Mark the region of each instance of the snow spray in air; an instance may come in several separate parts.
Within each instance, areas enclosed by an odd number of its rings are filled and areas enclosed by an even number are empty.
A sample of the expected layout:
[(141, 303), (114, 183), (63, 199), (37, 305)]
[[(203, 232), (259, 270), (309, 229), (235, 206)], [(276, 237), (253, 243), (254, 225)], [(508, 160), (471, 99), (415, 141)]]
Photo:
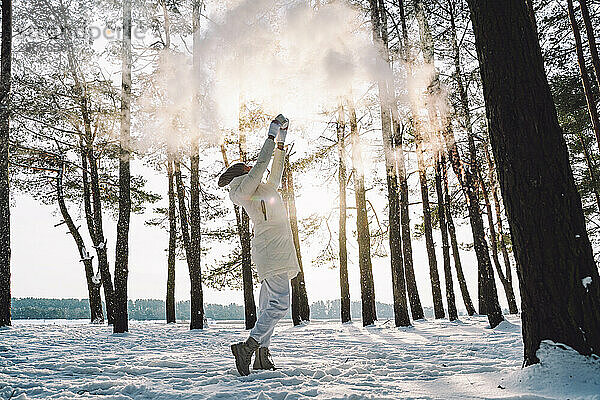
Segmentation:
[[(162, 82), (162, 120), (172, 128), (193, 132), (208, 142), (218, 142), (220, 130), (234, 127), (237, 123), (240, 101), (260, 104), (267, 114), (276, 114), (281, 111), (295, 121), (306, 121), (317, 117), (320, 111), (337, 107), (341, 99), (354, 95), (356, 101), (373, 82), (392, 77), (388, 65), (380, 58), (371, 38), (371, 29), (360, 12), (342, 1), (313, 8), (304, 0), (289, 1), (259, 0), (240, 0), (212, 6), (207, 3), (207, 18), (203, 18), (199, 44), (195, 50), (196, 66), (192, 66), (191, 57), (169, 54), (162, 56), (159, 69), (163, 73), (156, 78)], [(199, 94), (197, 105), (190, 101), (194, 90)]]

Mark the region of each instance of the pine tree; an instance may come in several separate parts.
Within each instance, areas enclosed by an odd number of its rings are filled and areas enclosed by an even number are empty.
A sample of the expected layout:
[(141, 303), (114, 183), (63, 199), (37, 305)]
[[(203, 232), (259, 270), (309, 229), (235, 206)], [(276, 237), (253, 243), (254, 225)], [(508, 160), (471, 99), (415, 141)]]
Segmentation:
[(90, 310), (90, 322), (94, 324), (102, 324), (104, 321), (100, 291), (100, 284), (94, 281), (95, 279), (92, 262), (93, 256), (87, 250), (83, 238), (73, 220), (69, 212), (64, 199), (63, 186), (64, 164), (62, 158), (57, 171), (56, 184), (56, 196), (60, 211), (64, 222), (67, 226), (69, 233), (74, 240), (81, 258), (81, 262), (83, 263), (88, 291), (89, 304)]
[[(416, 320), (424, 319), (424, 314), (416, 282), (413, 259), (412, 248), (412, 242), (410, 222), (408, 178), (406, 168), (406, 161), (403, 146), (403, 128), (399, 122), (398, 118), (394, 118), (394, 144), (397, 156), (397, 167), (400, 190), (400, 210), (402, 230), (402, 245), (404, 260), (404, 267), (407, 290), (410, 306), (412, 318)], [(412, 75), (411, 63), (413, 62), (409, 44), (408, 33), (403, 0), (397, 0), (397, 6), (399, 13), (402, 39), (401, 56), (406, 67), (408, 76)]]
[[(444, 318), (445, 316), (443, 305), (439, 275), (437, 263), (431, 218), (431, 212), (429, 198), (429, 188), (427, 180), (427, 173), (425, 141), (429, 141), (434, 140), (434, 133), (426, 131), (426, 126), (418, 116), (418, 110), (413, 111), (416, 150), (419, 174), (423, 212), (423, 221), (427, 252), (428, 256), (434, 308), (434, 312), (435, 318)], [(415, 6), (417, 19), (419, 28), (420, 44), (425, 63), (431, 68), (433, 68), (433, 40), (425, 12), (425, 7), (422, 0), (415, 0)], [(429, 117), (429, 126), (433, 130), (435, 126), (433, 122), (435, 118), (435, 112), (432, 108), (432, 101), (426, 100)]]
[[(394, 302), (395, 326), (409, 326), (410, 322), (407, 305), (406, 294), (406, 286), (402, 253), (399, 189), (397, 175), (395, 152), (393, 148), (393, 136), (392, 113), (391, 107), (395, 107), (395, 102), (392, 101), (392, 83), (382, 80), (378, 82), (380, 102), (382, 131), (386, 172), (389, 219), (389, 235), (390, 257), (392, 276), (392, 287)], [(371, 20), (373, 27), (373, 37), (381, 48), (381, 56), (385, 62), (389, 63), (387, 24), (387, 14), (383, 0), (371, 0)]]
[[(191, 254), (189, 268), (190, 272), (191, 294), (191, 306), (190, 329), (204, 329), (204, 308), (201, 265), (201, 232), (200, 209), (199, 154), (199, 148), (198, 137), (192, 137), (190, 152), (190, 250)], [(193, 4), (192, 21), (193, 43), (193, 65), (196, 76), (199, 75), (200, 62), (199, 58), (200, 54), (200, 22), (201, 2), (198, 0), (194, 0)], [(199, 102), (199, 95), (194, 93), (193, 102)]]
[(0, 62), (1, 66), (0, 77), (0, 327), (11, 325), (11, 281), (10, 260), (11, 256), (10, 233), (10, 203), (9, 170), (10, 104), (11, 80), (12, 40), (12, 0), (2, 0), (2, 33)]
[(347, 174), (346, 160), (345, 137), (345, 119), (343, 106), (340, 106), (336, 128), (338, 144), (338, 157), (339, 163), (338, 172), (339, 194), (339, 229), (338, 233), (340, 273), (340, 303), (341, 321), (344, 323), (351, 321), (350, 299), (348, 275), (347, 246), (347, 236), (346, 232), (347, 214), (346, 196)]
[(446, 221), (446, 215), (444, 195), (443, 182), (447, 181), (446, 174), (446, 161), (442, 151), (438, 152), (435, 169), (435, 183), (437, 196), (439, 227), (441, 232), (444, 272), (445, 280), (446, 296), (448, 311), (448, 316), (450, 321), (456, 320), (458, 317), (455, 300), (452, 275), (450, 255), (450, 250), (448, 228)]
[(176, 323), (175, 298), (175, 274), (176, 252), (177, 225), (176, 216), (176, 206), (174, 186), (174, 156), (172, 150), (167, 150), (167, 164), (168, 190), (168, 209), (169, 231), (168, 253), (167, 264), (167, 281), (166, 306), (166, 319), (167, 323)]
[(113, 329), (115, 333), (128, 332), (127, 295), (129, 248), (129, 235), (131, 204), (130, 147), (131, 125), (131, 70), (132, 66), (131, 43), (132, 22), (131, 11), (131, 0), (123, 0), (123, 7), (122, 81), (121, 112), (121, 132), (119, 140), (119, 211), (117, 228), (115, 267), (114, 320)]
[(376, 307), (371, 255), (371, 251), (369, 223), (366, 206), (366, 194), (364, 180), (364, 174), (361, 145), (356, 115), (353, 105), (349, 104), (349, 111), (350, 133), (352, 141), (352, 172), (355, 196), (357, 216), (357, 235), (359, 250), (359, 262), (361, 293), (362, 315), (362, 320), (363, 326), (368, 326), (373, 324), (377, 320)]
[(300, 247), (300, 242), (298, 228), (297, 214), (295, 202), (295, 192), (292, 171), (289, 160), (289, 154), (287, 154), (285, 160), (282, 183), (283, 185), (284, 202), (286, 206), (298, 262), (300, 269), (298, 275), (291, 280), (292, 319), (295, 326), (300, 324), (306, 321), (310, 321), (310, 310), (304, 277), (304, 272)]
[(542, 340), (550, 340), (568, 345), (583, 354), (599, 353), (600, 345), (600, 280), (586, 229), (580, 197), (575, 185), (566, 147), (545, 73), (543, 59), (536, 32), (525, 3), (518, 0), (495, 1), (487, 0), (468, 0), (479, 61), (491, 142), (499, 181), (508, 217), (520, 281), (525, 365), (540, 362), (536, 354)]

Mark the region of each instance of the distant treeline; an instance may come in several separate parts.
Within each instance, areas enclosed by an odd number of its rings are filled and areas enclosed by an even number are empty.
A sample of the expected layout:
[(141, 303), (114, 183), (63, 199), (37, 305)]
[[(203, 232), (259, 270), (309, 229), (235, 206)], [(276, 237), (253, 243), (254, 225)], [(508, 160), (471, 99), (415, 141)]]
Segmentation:
[[(12, 319), (88, 319), (90, 315), (88, 299), (52, 299), (30, 298), (12, 298)], [(131, 320), (165, 320), (165, 304), (163, 300), (148, 299), (146, 300), (129, 300), (128, 305), (128, 315)], [(217, 320), (244, 320), (244, 307), (236, 304), (225, 305), (215, 304), (205, 304), (206, 318)], [(310, 310), (312, 319), (340, 319), (340, 300), (332, 301), (318, 301), (312, 304)], [(176, 303), (176, 319), (181, 320), (188, 320), (190, 313), (190, 301), (181, 301)], [(393, 309), (392, 305), (377, 302), (377, 313), (380, 320), (393, 319)], [(351, 304), (352, 319), (361, 319), (361, 304), (358, 300)], [(433, 316), (433, 312), (426, 308), (425, 312), (426, 316)]]

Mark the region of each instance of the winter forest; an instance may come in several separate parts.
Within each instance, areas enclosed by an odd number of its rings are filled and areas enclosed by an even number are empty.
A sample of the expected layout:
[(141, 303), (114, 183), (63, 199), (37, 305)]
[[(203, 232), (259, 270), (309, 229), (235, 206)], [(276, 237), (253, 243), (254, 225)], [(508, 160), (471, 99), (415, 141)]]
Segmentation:
[[(61, 398), (156, 399), (600, 399), (600, 54), (600, 3), (596, 0), (1, 0), (0, 99), (0, 399)], [(38, 259), (61, 266), (50, 275), (20, 260), (45, 249)], [(50, 299), (35, 299), (38, 286), (47, 287)], [(85, 289), (80, 297), (69, 289), (72, 280)]]

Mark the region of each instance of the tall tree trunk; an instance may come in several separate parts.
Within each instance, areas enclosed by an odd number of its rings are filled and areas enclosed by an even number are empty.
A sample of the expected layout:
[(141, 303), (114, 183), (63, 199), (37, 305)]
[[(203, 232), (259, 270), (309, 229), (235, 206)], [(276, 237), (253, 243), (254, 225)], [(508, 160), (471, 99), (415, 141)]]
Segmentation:
[(249, 217), (244, 208), (234, 206), (234, 211), (236, 214), (236, 218), (239, 224), (238, 229), (238, 234), (240, 238), (242, 271), (243, 291), (245, 310), (245, 327), (249, 330), (254, 327), (257, 319), (257, 314), (255, 300), (253, 290), (253, 278), (251, 258), (251, 242), (250, 221)]
[[(190, 161), (191, 162), (190, 175), (190, 247), (191, 255), (190, 259), (191, 263), (189, 266), (191, 287), (191, 312), (190, 329), (204, 329), (204, 318), (203, 295), (201, 265), (201, 235), (199, 177), (199, 142), (197, 137), (192, 137)], [(193, 65), (196, 76), (199, 75), (200, 62), (199, 58), (200, 54), (200, 31), (199, 26), (202, 1), (195, 0), (193, 4)], [(199, 102), (199, 95), (194, 93), (193, 103)]]
[(339, 166), (338, 172), (339, 190), (339, 228), (338, 232), (340, 273), (341, 309), (341, 321), (344, 323), (351, 321), (351, 308), (348, 275), (347, 248), (347, 236), (346, 232), (347, 216), (346, 191), (347, 177), (345, 138), (345, 122), (344, 109), (340, 105), (337, 127), (338, 150)]
[(60, 211), (64, 221), (70, 233), (74, 240), (81, 258), (81, 262), (84, 264), (84, 268), (87, 285), (90, 310), (90, 322), (94, 324), (102, 324), (104, 320), (100, 290), (100, 284), (94, 283), (94, 274), (92, 261), (93, 257), (88, 252), (85, 246), (84, 241), (75, 224), (65, 204), (63, 192), (63, 167), (61, 163), (56, 182), (57, 198)]
[(518, 314), (518, 309), (513, 288), (511, 283), (505, 276), (499, 261), (498, 246), (496, 239), (496, 234), (491, 205), (485, 183), (481, 176), (479, 179), (485, 203), (489, 229), (490, 245), (492, 252), (492, 259), (499, 278), (503, 286), (509, 307), (509, 314)]
[[(445, 314), (443, 306), (437, 261), (435, 251), (435, 245), (433, 240), (431, 220), (431, 214), (429, 202), (429, 190), (427, 182), (427, 167), (425, 163), (425, 157), (424, 140), (430, 137), (424, 138), (424, 132), (423, 125), (420, 120), (416, 111), (412, 113), (415, 117), (415, 138), (421, 193), (423, 210), (424, 230), (430, 270), (430, 277), (432, 288), (435, 318), (444, 318)], [(425, 12), (425, 7), (422, 0), (415, 0), (415, 7), (419, 28), (420, 40), (420, 44), (425, 63), (433, 67), (434, 50), (433, 47), (433, 40)], [(433, 121), (434, 118), (430, 99), (426, 99), (430, 121)], [(432, 78), (431, 83), (436, 79)]]
[[(424, 319), (424, 315), (416, 282), (413, 259), (412, 248), (412, 242), (410, 226), (409, 197), (405, 156), (403, 148), (403, 137), (401, 127), (397, 118), (394, 119), (394, 136), (395, 148), (397, 155), (397, 167), (400, 190), (400, 207), (405, 277), (412, 318), (416, 320)], [(397, 0), (402, 30), (403, 43), (402, 50), (402, 56), (407, 68), (408, 76), (412, 76), (412, 60), (409, 43), (403, 0)]]
[[(245, 328), (249, 330), (253, 328), (257, 319), (257, 315), (253, 289), (253, 280), (251, 263), (250, 244), (249, 219), (244, 209), (234, 204), (234, 213), (236, 217), (236, 221), (238, 236), (240, 240), (242, 260), (241, 259), (242, 271), (243, 291), (245, 311)], [(229, 162), (227, 156), (225, 144), (221, 144), (221, 151), (225, 167), (229, 168)], [(246, 160), (246, 153), (244, 149), (241, 155), (242, 159)], [(243, 134), (241, 124), (239, 130), (240, 138)], [(242, 150), (240, 146), (240, 151)]]
[(370, 234), (368, 218), (366, 206), (366, 196), (364, 182), (364, 175), (361, 146), (355, 110), (351, 104), (349, 108), (350, 116), (350, 124), (352, 143), (352, 173), (354, 185), (355, 196), (357, 215), (357, 235), (359, 251), (359, 261), (361, 292), (362, 316), (363, 326), (368, 326), (373, 324), (377, 318), (371, 255), (370, 250)]
[(566, 146), (545, 73), (541, 50), (525, 5), (521, 0), (492, 1), (488, 0), (468, 0), (473, 25), (493, 152), (512, 236), (521, 289), (525, 365), (539, 362), (536, 353), (542, 340), (550, 340), (568, 345), (583, 354), (600, 353), (600, 279), (587, 232), (580, 198), (573, 177)]
[[(497, 231), (500, 242), (501, 251), (502, 253), (505, 266), (506, 278), (512, 285), (512, 268), (503, 227), (500, 199), (498, 195), (498, 182), (495, 174), (496, 168), (488, 149), (489, 143), (489, 137), (486, 136), (484, 146), (484, 152), (490, 173), (490, 177), (492, 189), (492, 200), (493, 198), (496, 217)], [(600, 203), (599, 205), (599, 211), (600, 209)]]
[(300, 271), (297, 276), (291, 280), (292, 294), (292, 319), (295, 326), (310, 320), (310, 312), (305, 283), (303, 269), (298, 228), (297, 215), (295, 200), (295, 193), (292, 173), (289, 161), (289, 155), (286, 155), (283, 176), (284, 200), (287, 210), (295, 248)]
[(403, 147), (403, 141), (400, 124), (394, 120), (394, 136), (395, 148), (397, 156), (397, 168), (400, 191), (400, 214), (403, 258), (406, 283), (406, 288), (410, 305), (411, 315), (414, 320), (424, 319), (424, 315), (416, 282), (413, 259), (410, 222), (409, 201), (409, 194), (406, 169), (406, 164)]
[(167, 150), (167, 165), (168, 187), (168, 209), (169, 231), (168, 254), (168, 261), (167, 265), (168, 269), (167, 281), (166, 306), (166, 317), (167, 323), (176, 323), (175, 298), (175, 278), (176, 248), (177, 227), (176, 218), (176, 205), (174, 187), (174, 173), (173, 169), (174, 155), (171, 150)]
[[(84, 130), (84, 134), (80, 141), (82, 153), (84, 200), (88, 230), (98, 257), (99, 269), (104, 290), (108, 324), (112, 325), (114, 321), (114, 294), (113, 283), (109, 267), (106, 240), (103, 233), (102, 206), (100, 179), (98, 169), (98, 160), (94, 153), (94, 135), (91, 125), (92, 124), (85, 84), (81, 80), (78, 74), (77, 60), (73, 52), (72, 43), (68, 41), (67, 55), (71, 76), (75, 83), (75, 92), (82, 118)], [(90, 194), (94, 212), (91, 211)], [(89, 165), (89, 182), (88, 179), (88, 163)], [(67, 25), (68, 21), (63, 23)], [(63, 10), (63, 14), (67, 11)]]
[[(96, 230), (92, 208), (91, 199), (91, 195), (88, 168), (88, 161), (84, 139), (80, 137), (80, 156), (82, 168), (82, 183), (83, 189), (84, 211), (87, 228), (93, 245), (97, 243)], [(100, 267), (100, 260), (98, 263), (98, 275), (100, 278), (100, 282), (96, 284), (92, 281), (100, 299), (100, 314), (101, 318), (98, 323), (104, 323), (104, 316), (102, 310), (102, 304), (100, 294), (100, 288), (102, 285), (102, 281)], [(95, 277), (92, 266), (91, 270), (92, 272), (92, 276)], [(95, 296), (95, 294), (90, 294), (90, 297)], [(96, 250), (96, 254), (98, 255), (98, 250)], [(88, 280), (88, 288), (90, 287)], [(86, 280), (87, 278), (87, 271), (86, 273)], [(91, 306), (91, 299), (90, 301), (90, 308)]]
[(467, 313), (470, 316), (474, 315), (476, 312), (471, 299), (462, 267), (456, 233), (451, 210), (451, 197), (449, 191), (447, 174), (444, 174), (443, 177), (445, 205), (446, 217), (449, 236), (452, 249), (453, 258), (460, 290)]
[(596, 80), (598, 87), (600, 87), (600, 58), (597, 47), (596, 40), (588, 6), (586, 0), (579, 0), (581, 10), (586, 31), (591, 56), (595, 74)]
[(129, 248), (129, 234), (131, 205), (130, 146), (131, 117), (130, 113), (131, 103), (131, 69), (132, 65), (131, 46), (132, 21), (131, 14), (131, 0), (123, 0), (123, 37), (122, 60), (122, 83), (121, 106), (121, 128), (119, 146), (119, 213), (117, 225), (117, 232), (115, 266), (114, 329), (115, 333), (128, 332), (127, 295)]
[(574, 36), (580, 76), (587, 104), (588, 111), (593, 129), (599, 149), (600, 149), (600, 121), (596, 103), (594, 97), (590, 80), (585, 61), (580, 30), (574, 12), (573, 0), (567, 0), (568, 12), (571, 26)]
[[(179, 160), (176, 159), (174, 163), (175, 179), (179, 209), (179, 215), (183, 244), (186, 256), (186, 260), (191, 280), (194, 275), (193, 264), (194, 266), (193, 254), (190, 235), (190, 226), (187, 209), (185, 184), (184, 184)], [(190, 309), (190, 325), (195, 316), (191, 308)], [(200, 328), (190, 328), (193, 329), (203, 329), (203, 321)]]
[[(85, 148), (87, 161), (83, 161), (83, 165), (89, 165), (89, 179), (93, 209), (93, 223), (94, 235), (90, 233), (98, 258), (98, 265), (105, 297), (107, 318), (108, 324), (111, 325), (114, 323), (114, 293), (112, 277), (109, 268), (107, 242), (104, 236), (103, 231), (101, 190), (100, 188), (98, 168), (98, 160), (94, 154), (92, 141), (91, 137), (88, 138), (86, 133)], [(85, 184), (86, 178), (84, 175), (84, 195), (85, 193)], [(90, 222), (88, 219), (88, 230), (90, 230)]]
[[(380, 103), (382, 131), (388, 195), (389, 225), (389, 239), (392, 280), (392, 288), (394, 303), (395, 326), (410, 326), (410, 321), (407, 305), (406, 294), (406, 286), (402, 254), (399, 191), (396, 169), (395, 153), (393, 148), (391, 111), (390, 107), (394, 106), (388, 82), (382, 80), (378, 82)], [(387, 16), (383, 0), (371, 0), (371, 20), (373, 27), (373, 35), (375, 42), (380, 44), (381, 56), (385, 62), (389, 64), (387, 24)]]
[[(80, 69), (71, 38), (65, 34), (66, 52), (70, 74), (74, 82), (74, 95), (80, 111), (84, 129), (84, 133), (80, 141), (83, 172), (84, 203), (88, 230), (98, 257), (99, 269), (106, 302), (106, 307), (108, 324), (112, 325), (114, 321), (114, 294), (113, 283), (109, 267), (106, 240), (103, 233), (102, 208), (100, 181), (98, 170), (98, 161), (94, 153), (94, 134), (92, 127), (87, 90), (84, 80), (79, 75)], [(64, 28), (68, 27), (67, 11), (61, 2), (59, 15), (63, 18), (62, 23)], [(93, 213), (90, 202), (90, 193), (93, 204)], [(89, 182), (88, 177), (88, 162), (89, 164)]]
[(446, 161), (441, 150), (436, 160), (435, 181), (437, 195), (439, 224), (441, 233), (446, 292), (446, 296), (449, 320), (452, 321), (458, 318), (453, 285), (453, 281), (451, 267), (450, 252), (450, 248), (448, 236), (448, 229), (446, 221), (446, 214), (444, 196), (442, 181), (446, 179)]
[(468, 156), (470, 165), (466, 168), (461, 164), (460, 155), (455, 143), (454, 135), (448, 121), (445, 132), (447, 149), (454, 171), (458, 178), (466, 198), (474, 242), (474, 246), (478, 262), (478, 287), (479, 309), (480, 314), (487, 314), (492, 328), (502, 320), (501, 311), (497, 298), (497, 293), (491, 263), (487, 246), (477, 191), (477, 178), (478, 164), (473, 130), (470, 113), (469, 97), (462, 79), (460, 50), (458, 46), (457, 33), (454, 16), (454, 5), (450, 2), (449, 7), (452, 38), (452, 47), (455, 71), (454, 76), (458, 86), (461, 112), (467, 134), (469, 154)]
[(419, 178), (423, 211), (423, 218), (424, 232), (428, 257), (432, 290), (434, 309), (434, 314), (436, 319), (445, 318), (445, 311), (444, 311), (436, 256), (435, 251), (435, 245), (433, 239), (433, 232), (431, 218), (431, 213), (429, 199), (429, 190), (427, 181), (426, 168), (424, 157), (423, 140), (419, 132), (420, 128), (415, 128), (415, 138)]
[[(174, 155), (171, 143), (167, 140), (167, 166), (168, 188), (168, 202), (169, 206), (168, 210), (169, 228), (168, 257), (167, 264), (168, 276), (167, 274), (166, 310), (166, 319), (167, 323), (176, 323), (175, 298), (175, 274), (177, 225), (176, 222), (176, 205), (174, 187)], [(166, 0), (160, 0), (159, 3), (163, 12), (163, 19), (165, 34), (165, 47), (166, 51), (170, 51), (171, 39), (170, 25), (171, 26)]]
[(0, 327), (11, 325), (11, 280), (10, 261), (11, 255), (10, 232), (10, 204), (9, 171), (10, 97), (11, 85), (12, 39), (12, 0), (2, 0), (2, 32), (0, 61), (1, 65), (0, 78)]
[(475, 251), (478, 263), (479, 303), (480, 314), (484, 314), (488, 316), (489, 323), (492, 328), (496, 327), (503, 319), (502, 312), (498, 300), (497, 291), (492, 267), (485, 235), (484, 226), (480, 208), (478, 195), (474, 187), (476, 178), (470, 168), (466, 167), (461, 161), (451, 128), (449, 125), (445, 131), (446, 143), (449, 158), (456, 176), (457, 176), (466, 199), (471, 225)]
[(251, 259), (251, 235), (249, 225), (250, 220), (248, 215), (244, 209), (237, 206), (235, 206), (236, 217), (239, 221), (238, 232), (240, 239), (242, 255), (242, 270), (243, 290), (245, 310), (245, 327), (249, 330), (254, 327), (257, 319), (257, 314), (253, 289), (253, 279)]

